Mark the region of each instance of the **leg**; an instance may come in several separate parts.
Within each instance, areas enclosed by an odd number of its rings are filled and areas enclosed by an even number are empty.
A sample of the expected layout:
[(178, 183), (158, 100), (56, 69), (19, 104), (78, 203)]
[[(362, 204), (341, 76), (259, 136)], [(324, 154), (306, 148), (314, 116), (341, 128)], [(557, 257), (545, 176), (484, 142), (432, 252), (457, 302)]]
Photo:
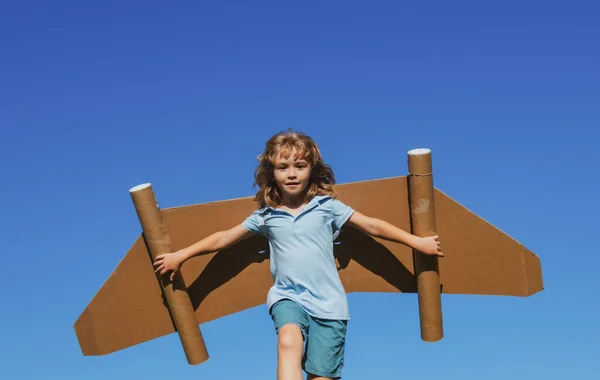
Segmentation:
[(307, 380), (329, 380), (341, 378), (344, 361), (345, 342), (347, 327), (347, 321), (343, 320), (328, 320), (309, 317), (309, 332), (306, 345), (305, 360), (303, 364), (303, 369), (308, 375)]
[(301, 363), (304, 345), (302, 333), (300, 329), (296, 324), (289, 323), (279, 328), (277, 350), (278, 355), (277, 374), (277, 380), (302, 380), (302, 372)]
[(275, 325), (275, 329), (278, 335), (277, 348), (278, 361), (277, 368), (277, 380), (302, 380), (302, 368), (301, 364), (304, 347), (304, 341), (308, 331), (308, 316), (304, 309), (294, 302), (287, 299), (276, 302), (270, 309), (270, 313)]
[(308, 374), (307, 380), (333, 380), (332, 378), (317, 376), (312, 374)]

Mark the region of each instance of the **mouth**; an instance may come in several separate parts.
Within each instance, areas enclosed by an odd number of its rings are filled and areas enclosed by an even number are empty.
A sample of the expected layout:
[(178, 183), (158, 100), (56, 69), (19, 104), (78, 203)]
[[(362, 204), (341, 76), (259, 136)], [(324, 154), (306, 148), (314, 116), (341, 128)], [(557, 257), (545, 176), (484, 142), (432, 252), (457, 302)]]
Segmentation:
[(300, 184), (296, 182), (292, 182), (294, 183), (287, 183), (284, 185), (289, 186), (295, 186)]

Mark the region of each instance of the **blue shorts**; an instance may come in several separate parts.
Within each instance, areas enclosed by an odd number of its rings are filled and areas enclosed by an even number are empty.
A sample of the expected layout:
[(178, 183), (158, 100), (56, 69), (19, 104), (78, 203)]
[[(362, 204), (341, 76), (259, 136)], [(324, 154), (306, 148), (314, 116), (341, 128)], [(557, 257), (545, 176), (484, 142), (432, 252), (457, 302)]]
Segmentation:
[(289, 323), (296, 324), (300, 329), (306, 343), (302, 360), (302, 367), (305, 372), (313, 375), (332, 378), (340, 378), (342, 373), (347, 325), (347, 320), (331, 320), (312, 317), (298, 304), (288, 299), (284, 299), (275, 303), (269, 311), (274, 322), (276, 333), (284, 325)]

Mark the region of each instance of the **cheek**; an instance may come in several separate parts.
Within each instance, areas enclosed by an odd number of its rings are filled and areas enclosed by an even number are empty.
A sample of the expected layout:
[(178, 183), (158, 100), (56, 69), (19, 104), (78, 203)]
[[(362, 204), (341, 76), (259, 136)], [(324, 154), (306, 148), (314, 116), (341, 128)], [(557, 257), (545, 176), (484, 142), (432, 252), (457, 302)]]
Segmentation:
[(308, 172), (303, 172), (303, 178), (306, 182), (307, 181), (310, 179), (310, 172), (306, 171)]
[(285, 180), (285, 173), (281, 173), (283, 172), (276, 171), (275, 173), (274, 171), (274, 178), (276, 182), (281, 182), (284, 178)]

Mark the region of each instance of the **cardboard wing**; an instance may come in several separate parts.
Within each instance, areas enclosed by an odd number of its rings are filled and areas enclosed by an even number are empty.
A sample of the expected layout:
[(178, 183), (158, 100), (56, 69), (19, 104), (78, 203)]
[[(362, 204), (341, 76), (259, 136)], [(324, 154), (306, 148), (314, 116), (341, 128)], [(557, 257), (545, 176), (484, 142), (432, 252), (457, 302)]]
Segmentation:
[[(435, 188), (434, 195), (437, 230), (445, 257), (439, 260), (439, 276), (442, 293), (521, 296), (529, 296), (544, 289), (539, 258), (505, 233), (471, 212)], [(140, 235), (120, 263), (77, 320), (74, 327), (83, 355), (103, 355), (170, 334), (176, 331), (162, 290), (154, 270), (144, 237)], [(267, 291), (273, 283), (269, 268), (269, 248), (265, 237), (255, 236), (225, 250), (192, 258), (182, 266), (181, 271), (198, 325), (209, 321), (265, 303)], [(340, 277), (347, 292), (388, 292), (417, 293), (413, 262), (413, 251), (406, 246), (374, 238), (350, 227), (343, 230), (335, 241), (334, 249)], [(242, 222), (256, 207), (251, 197), (165, 209), (161, 212), (169, 231), (173, 250), (183, 248), (214, 232), (229, 228)], [(407, 176), (336, 185), (337, 197), (362, 213), (385, 220), (407, 231), (411, 230)]]

